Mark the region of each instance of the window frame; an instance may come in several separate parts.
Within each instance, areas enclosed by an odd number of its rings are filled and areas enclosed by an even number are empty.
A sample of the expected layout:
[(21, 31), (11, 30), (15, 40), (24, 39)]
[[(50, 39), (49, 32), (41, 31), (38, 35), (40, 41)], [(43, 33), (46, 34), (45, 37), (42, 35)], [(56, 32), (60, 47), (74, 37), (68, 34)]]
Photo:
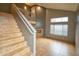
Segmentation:
[[(68, 35), (68, 28), (69, 30), (68, 26), (69, 18), (68, 16), (64, 16), (64, 17), (68, 17), (68, 21), (66, 22), (51, 22), (51, 19), (53, 19), (52, 17), (50, 20), (50, 28), (52, 24), (53, 25), (59, 25), (57, 24), (62, 25), (67, 25), (67, 35), (61, 35), (57, 34), (59, 35), (52, 33), (51, 32), (51, 28), (50, 30), (50, 31), (49, 31), (51, 35), (62, 36), (63, 36), (67, 37)], [(57, 18), (64, 18), (62, 17), (54, 17)]]

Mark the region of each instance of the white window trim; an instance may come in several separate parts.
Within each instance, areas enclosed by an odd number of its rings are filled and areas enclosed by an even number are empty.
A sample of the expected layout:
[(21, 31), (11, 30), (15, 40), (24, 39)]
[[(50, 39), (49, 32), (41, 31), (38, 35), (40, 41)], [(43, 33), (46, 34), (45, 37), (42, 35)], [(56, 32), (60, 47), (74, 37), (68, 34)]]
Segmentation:
[[(50, 20), (50, 26), (53, 25), (62, 24), (63, 25), (67, 24), (68, 25), (68, 20), (65, 22), (51, 22), (51, 19), (53, 19), (52, 17)], [(50, 31), (51, 36), (52, 35), (63, 36), (68, 36), (68, 26), (67, 27), (67, 35), (58, 35), (60, 34), (56, 35), (58, 34), (51, 33), (51, 28)], [(64, 18), (62, 17), (56, 17), (59, 18)]]

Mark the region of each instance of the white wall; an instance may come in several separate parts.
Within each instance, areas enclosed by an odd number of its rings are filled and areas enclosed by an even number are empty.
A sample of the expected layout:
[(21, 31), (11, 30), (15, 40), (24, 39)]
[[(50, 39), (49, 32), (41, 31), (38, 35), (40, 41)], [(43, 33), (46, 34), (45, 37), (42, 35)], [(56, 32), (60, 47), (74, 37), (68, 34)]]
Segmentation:
[[(46, 9), (46, 24), (45, 33), (46, 37), (50, 37), (54, 39), (65, 41), (70, 42), (75, 44), (75, 35), (76, 21), (76, 14), (77, 13), (68, 11), (58, 10), (50, 9)], [(50, 19), (53, 18), (60, 17), (64, 17), (66, 16), (70, 17), (67, 19), (69, 19), (68, 22), (68, 36), (66, 37), (62, 36), (52, 35), (50, 33)]]
[(77, 15), (77, 20), (76, 31), (76, 48), (77, 52), (76, 50), (78, 56), (79, 54), (79, 12)]

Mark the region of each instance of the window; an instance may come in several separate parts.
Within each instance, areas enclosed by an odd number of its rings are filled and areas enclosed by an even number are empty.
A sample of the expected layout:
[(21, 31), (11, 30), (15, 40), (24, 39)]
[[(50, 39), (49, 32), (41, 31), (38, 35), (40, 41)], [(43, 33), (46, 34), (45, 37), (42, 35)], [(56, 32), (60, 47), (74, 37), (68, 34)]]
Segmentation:
[(68, 17), (63, 17), (59, 18), (53, 18), (49, 21), (54, 22), (68, 22)]
[(68, 32), (68, 17), (61, 17), (59, 18), (53, 18), (49, 21), (51, 22), (50, 27), (50, 34), (59, 35), (63, 36), (67, 36)]

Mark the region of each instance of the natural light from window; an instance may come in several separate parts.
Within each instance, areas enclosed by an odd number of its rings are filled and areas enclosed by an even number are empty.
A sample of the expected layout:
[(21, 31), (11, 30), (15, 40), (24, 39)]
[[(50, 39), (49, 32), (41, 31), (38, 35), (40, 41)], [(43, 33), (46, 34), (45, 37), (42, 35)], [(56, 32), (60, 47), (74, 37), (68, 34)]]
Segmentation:
[(68, 17), (61, 17), (59, 18), (53, 18), (49, 21), (51, 22), (50, 29), (50, 34), (58, 35), (63, 36), (67, 36), (68, 34)]
[(68, 17), (63, 17), (59, 18), (53, 18), (52, 17), (51, 22), (68, 22)]

